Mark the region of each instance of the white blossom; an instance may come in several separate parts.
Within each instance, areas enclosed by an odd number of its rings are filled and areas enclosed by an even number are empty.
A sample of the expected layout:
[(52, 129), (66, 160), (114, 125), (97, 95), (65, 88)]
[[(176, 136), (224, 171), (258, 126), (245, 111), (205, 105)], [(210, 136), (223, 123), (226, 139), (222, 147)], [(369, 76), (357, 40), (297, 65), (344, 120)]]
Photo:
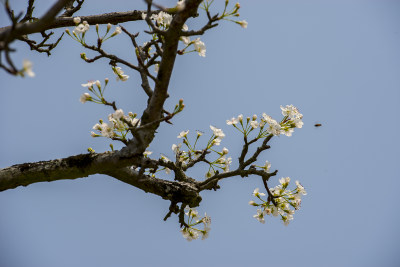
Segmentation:
[(124, 71), (120, 68), (122, 67), (113, 67), (113, 72), (117, 75), (116, 80), (119, 81), (126, 81), (129, 77), (128, 75), (124, 75)]
[(292, 134), (294, 131), (294, 129), (290, 127), (281, 127), (281, 133), (289, 137), (293, 135)]
[(178, 154), (182, 145), (183, 144), (177, 144), (179, 145), (173, 144), (172, 147), (173, 152), (176, 154)]
[(255, 218), (260, 222), (264, 224), (265, 222), (264, 215), (265, 215), (263, 210), (261, 209), (257, 209), (257, 214), (253, 216)]
[(27, 74), (30, 77), (34, 77), (35, 75), (35, 74), (32, 69), (33, 63), (30, 61), (25, 59), (24, 61), (23, 59), (23, 72)]
[(85, 103), (87, 101), (91, 100), (92, 98), (89, 93), (85, 93), (81, 95), (80, 99), (79, 99), (81, 103)]
[(112, 115), (113, 118), (118, 119), (122, 119), (120, 118), (124, 117), (124, 113), (122, 109), (119, 109), (115, 111)]
[(75, 27), (76, 28), (72, 31), (76, 34), (84, 33), (88, 31), (90, 27), (90, 25), (86, 22), (88, 21), (84, 21), (84, 22)]
[(250, 123), (251, 127), (254, 129), (258, 128), (259, 125), (257, 121), (256, 120), (252, 120)]
[(259, 188), (257, 188), (253, 191), (253, 195), (257, 197), (260, 196), (265, 196), (265, 194), (264, 193), (260, 193), (259, 190)]
[(144, 154), (143, 155), (146, 157), (147, 157), (153, 153), (152, 151), (146, 151), (142, 153)]
[(233, 117), (234, 118), (230, 118), (232, 119), (226, 121), (227, 125), (235, 125), (239, 123), (239, 120), (238, 119)]
[(225, 137), (225, 135), (222, 130), (215, 127), (211, 125), (210, 124), (210, 129), (212, 130), (214, 135), (217, 137), (221, 138)]
[(180, 39), (187, 47), (190, 43), (191, 42), (190, 37), (186, 36), (181, 36)]
[(237, 25), (238, 24), (243, 28), (247, 28), (248, 24), (249, 23), (245, 20), (241, 20), (243, 21), (236, 21)]
[(200, 41), (200, 38), (196, 38), (194, 41), (194, 47), (195, 51), (197, 51), (199, 55), (200, 56), (205, 57), (206, 55), (206, 47), (204, 43), (205, 42)]
[(297, 191), (301, 194), (303, 195), (307, 195), (307, 193), (304, 188), (299, 182), (300, 181), (295, 181), (297, 187)]
[(112, 33), (111, 37), (115, 36), (121, 33), (122, 31), (121, 27), (118, 26), (114, 29), (116, 30)]
[(189, 132), (189, 130), (185, 131), (182, 131), (177, 137), (177, 138), (181, 138), (186, 137)]
[(81, 22), (81, 18), (79, 17), (75, 17), (74, 16), (73, 21), (75, 24), (79, 24)]
[(302, 114), (300, 114), (297, 108), (292, 105), (286, 105), (286, 107), (280, 106), (283, 115), (292, 118), (298, 117), (302, 117)]
[(100, 83), (99, 80), (95, 80), (97, 81), (87, 81), (89, 82), (85, 84), (81, 84), (82, 87), (91, 87), (98, 82)]
[(271, 164), (268, 160), (265, 162), (265, 164), (262, 168), (267, 172), (270, 170)]
[(279, 179), (279, 181), (282, 185), (284, 187), (288, 185), (290, 181), (290, 177), (283, 177)]

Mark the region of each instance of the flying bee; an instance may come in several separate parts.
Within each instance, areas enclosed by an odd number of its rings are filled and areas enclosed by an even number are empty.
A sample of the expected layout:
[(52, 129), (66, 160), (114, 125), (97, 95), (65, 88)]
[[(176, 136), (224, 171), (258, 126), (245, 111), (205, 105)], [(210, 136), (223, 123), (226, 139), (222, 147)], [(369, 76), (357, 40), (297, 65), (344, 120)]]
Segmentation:
[(313, 126), (317, 127), (321, 127), (323, 125), (321, 123), (317, 123)]

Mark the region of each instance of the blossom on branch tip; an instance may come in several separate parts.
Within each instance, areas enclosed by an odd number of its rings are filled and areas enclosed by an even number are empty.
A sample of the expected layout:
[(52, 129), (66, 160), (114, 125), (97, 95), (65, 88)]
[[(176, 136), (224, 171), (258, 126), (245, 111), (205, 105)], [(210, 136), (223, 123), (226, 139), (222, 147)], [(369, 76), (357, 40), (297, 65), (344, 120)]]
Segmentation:
[(204, 43), (205, 42), (200, 41), (200, 38), (196, 38), (194, 41), (194, 47), (195, 51), (197, 51), (199, 55), (199, 56), (204, 57), (206, 56), (206, 47)]
[(221, 129), (215, 127), (210, 125), (210, 129), (212, 130), (214, 135), (217, 137), (221, 138), (225, 137), (225, 135)]
[(286, 188), (288, 185), (290, 181), (290, 177), (281, 177), (283, 178), (279, 179), (280, 184), (282, 184), (283, 188)]
[(253, 216), (255, 218), (260, 222), (264, 224), (265, 224), (265, 222), (264, 215), (265, 215), (263, 210), (261, 209), (257, 209), (257, 214)]
[(176, 137), (179, 138), (186, 137), (189, 132), (189, 130), (185, 131), (183, 131)]
[(86, 101), (90, 101), (92, 98), (89, 93), (85, 93), (81, 95), (79, 100), (80, 100), (81, 103), (85, 103)]
[(258, 204), (257, 204), (253, 201), (249, 201), (248, 204), (254, 206), (258, 206)]
[(190, 37), (186, 36), (181, 36), (180, 39), (187, 47), (191, 42)]
[[(165, 28), (165, 29), (169, 27), (169, 26), (172, 21), (172, 16), (169, 14), (163, 11), (161, 11), (157, 14), (152, 14), (150, 17), (150, 19), (156, 21), (157, 25), (157, 26)], [(144, 21), (146, 17), (146, 13), (142, 13), (142, 18)]]
[(265, 196), (265, 194), (264, 193), (260, 193), (259, 190), (259, 188), (257, 188), (253, 191), (253, 195), (257, 197), (261, 196)]
[(286, 105), (286, 107), (280, 106), (281, 110), (282, 110), (282, 114), (285, 116), (290, 116), (288, 117), (292, 118), (300, 116), (302, 117), (302, 116), (299, 112), (297, 108), (292, 105)]
[(234, 118), (230, 118), (232, 119), (226, 121), (227, 125), (235, 125), (239, 123), (239, 120), (238, 119), (233, 117)]
[(307, 195), (307, 193), (304, 188), (299, 182), (300, 181), (295, 181), (297, 188), (296, 188), (298, 192), (299, 193), (303, 195)]
[(89, 30), (90, 26), (87, 22), (88, 21), (82, 21), (84, 22), (75, 27), (75, 30), (74, 28), (73, 33), (78, 34), (85, 33)]
[(129, 77), (128, 75), (124, 75), (124, 71), (122, 71), (121, 67), (112, 67), (113, 72), (117, 75), (116, 80), (119, 81), (126, 81)]
[(281, 127), (281, 133), (289, 137), (293, 135), (292, 134), (294, 131), (294, 129), (290, 127)]
[(117, 26), (115, 29), (115, 30), (110, 37), (113, 37), (121, 33), (122, 31), (121, 27)]
[(124, 113), (122, 109), (120, 109), (116, 110), (112, 115), (112, 118), (117, 119), (121, 119), (124, 115)]
[(191, 241), (197, 239), (199, 236), (199, 234), (197, 230), (191, 228), (187, 228), (187, 227), (181, 230), (181, 231), (183, 235), (183, 236), (187, 241)]
[(87, 81), (89, 82), (85, 84), (81, 84), (82, 87), (91, 87), (95, 84), (97, 84), (97, 82), (100, 83), (99, 80), (95, 80), (97, 81)]
[(251, 127), (254, 129), (258, 128), (259, 125), (257, 121), (256, 120), (252, 120), (250, 123)]
[(35, 75), (35, 74), (32, 69), (33, 63), (31, 61), (27, 60), (23, 60), (23, 68), (22, 72), (27, 74), (30, 77), (34, 77)]
[(173, 152), (177, 155), (179, 152), (182, 145), (183, 144), (177, 144), (179, 145), (173, 144), (172, 147)]
[(241, 20), (243, 21), (234, 21), (241, 26), (243, 28), (247, 28), (248, 24), (246, 20)]
[(262, 168), (267, 172), (270, 170), (271, 164), (268, 160), (265, 162), (265, 164)]

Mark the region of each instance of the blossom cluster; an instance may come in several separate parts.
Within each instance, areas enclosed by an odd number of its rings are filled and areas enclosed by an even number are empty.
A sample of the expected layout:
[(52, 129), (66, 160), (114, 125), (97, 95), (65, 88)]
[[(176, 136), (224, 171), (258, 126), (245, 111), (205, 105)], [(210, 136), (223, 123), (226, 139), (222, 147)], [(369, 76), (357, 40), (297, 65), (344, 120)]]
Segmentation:
[[(192, 52), (197, 52), (199, 56), (204, 57), (206, 56), (206, 48), (205, 43), (200, 40), (200, 38), (197, 38), (191, 42), (190, 37), (186, 36), (181, 36), (180, 39), (184, 44), (185, 46), (186, 47), (178, 52), (181, 54)], [(193, 45), (193, 50), (191, 51), (187, 51), (186, 53), (186, 49), (191, 46), (192, 45)]]
[[(265, 216), (268, 215), (276, 216), (280, 216), (283, 223), (287, 226), (292, 219), (293, 221), (293, 213), (300, 208), (301, 200), (302, 195), (306, 195), (307, 194), (303, 186), (297, 181), (295, 182), (297, 187), (293, 190), (288, 190), (287, 188), (290, 182), (290, 178), (286, 177), (279, 180), (280, 184), (273, 188), (269, 189), (271, 195), (268, 196), (267, 200), (263, 200), (264, 193), (259, 192), (259, 188), (256, 188), (253, 193), (253, 196), (257, 197), (262, 203), (257, 203), (254, 201), (249, 202), (250, 205), (258, 207), (257, 212), (253, 217), (257, 219), (260, 223), (265, 223)], [(294, 208), (294, 210), (290, 208)]]
[(236, 118), (234, 117), (226, 121), (227, 124), (233, 126), (240, 131), (246, 135), (255, 129), (259, 128), (259, 132), (257, 138), (265, 137), (270, 134), (277, 136), (283, 134), (287, 136), (291, 136), (294, 131), (294, 128), (302, 128), (303, 124), (302, 120), (303, 116), (298, 110), (297, 108), (292, 105), (286, 105), (285, 107), (281, 106), (282, 113), (284, 117), (281, 122), (278, 122), (270, 116), (263, 112), (261, 119), (257, 121), (257, 115), (253, 115), (252, 118), (247, 117), (245, 124), (244, 121), (243, 115), (240, 115)]
[[(207, 214), (202, 218), (200, 218), (196, 209), (187, 207), (185, 209), (185, 215), (188, 216), (187, 222), (187, 226), (184, 226), (181, 230), (181, 232), (183, 236), (187, 241), (191, 241), (197, 239), (201, 236), (202, 240), (206, 239), (209, 235), (210, 229), (211, 219)], [(201, 224), (203, 225), (203, 230), (202, 230), (196, 227)]]
[[(85, 43), (85, 38), (84, 38), (86, 33), (90, 28), (89, 22), (85, 21), (84, 20), (81, 24), (81, 18), (79, 17), (74, 17), (73, 20), (76, 26), (72, 32), (72, 36), (68, 28), (65, 30), (67, 34), (80, 43), (83, 44)], [(98, 38), (98, 42), (103, 42), (110, 38), (115, 36), (121, 33), (122, 31), (121, 27), (117, 26), (112, 34), (109, 37), (108, 35), (112, 27), (112, 26), (109, 22), (107, 25), (106, 32), (104, 36), (100, 37), (99, 32), (99, 26), (100, 25), (96, 24), (96, 31)]]
[[(163, 11), (161, 11), (157, 14), (153, 14), (150, 16), (150, 20), (152, 20), (156, 22), (158, 27), (160, 27), (164, 29), (167, 29), (172, 21), (173, 17), (169, 14)], [(142, 13), (142, 19), (145, 20), (147, 16), (147, 14), (146, 13)]]
[(92, 137), (97, 137), (101, 136), (111, 138), (119, 138), (126, 141), (126, 136), (128, 132), (130, 127), (135, 127), (140, 125), (140, 120), (136, 118), (137, 114), (133, 114), (132, 112), (129, 112), (128, 115), (124, 115), (123, 109), (118, 109), (113, 113), (108, 115), (108, 123), (106, 123), (102, 120), (99, 120), (99, 122), (93, 126), (93, 129), (99, 132), (101, 134), (98, 134), (91, 132)]
[(112, 67), (113, 72), (117, 75), (116, 80), (119, 81), (127, 81), (129, 77), (128, 75), (124, 74), (124, 71), (120, 68), (122, 67)]
[[(89, 81), (85, 84), (81, 84), (82, 87), (87, 87), (88, 89), (94, 96), (90, 95), (89, 93), (85, 93), (80, 96), (80, 102), (83, 103), (89, 101), (100, 104), (104, 104), (105, 100), (103, 96), (104, 92), (109, 80), (107, 77), (105, 80), (105, 85), (103, 88), (100, 81), (99, 80), (93, 81)], [(94, 86), (94, 85), (96, 85), (96, 90)]]
[[(229, 171), (230, 164), (232, 163), (232, 158), (226, 156), (230, 151), (224, 147), (221, 152), (217, 151), (212, 147), (219, 146), (222, 140), (225, 135), (222, 130), (213, 126), (210, 126), (210, 129), (214, 132), (208, 141), (205, 150), (215, 152), (218, 157), (214, 160), (208, 160), (209, 167), (207, 173), (204, 175), (208, 178), (214, 175), (217, 169), (221, 169), (225, 172)], [(183, 138), (183, 144), (188, 148), (188, 152), (182, 149), (182, 143), (172, 145), (172, 149), (176, 157), (177, 161), (182, 163), (183, 165), (187, 165), (191, 161), (196, 160), (202, 155), (203, 151), (196, 148), (197, 143), (199, 139), (204, 133), (197, 131), (196, 139), (193, 145), (190, 142), (188, 138), (189, 130), (186, 131), (182, 131), (176, 138)]]
[[(240, 7), (241, 7), (239, 3), (236, 3), (232, 10), (231, 11), (227, 11), (227, 7), (229, 4), (229, 0), (225, 0), (225, 6), (224, 10), (218, 19), (223, 20), (231, 21), (239, 25), (243, 28), (247, 28), (248, 24), (246, 20), (239, 21), (237, 20), (231, 19), (234, 17), (239, 17), (240, 15), (238, 11), (239, 11)], [(203, 9), (207, 12), (209, 12), (209, 9), (214, 0), (207, 0), (203, 1), (202, 9)]]

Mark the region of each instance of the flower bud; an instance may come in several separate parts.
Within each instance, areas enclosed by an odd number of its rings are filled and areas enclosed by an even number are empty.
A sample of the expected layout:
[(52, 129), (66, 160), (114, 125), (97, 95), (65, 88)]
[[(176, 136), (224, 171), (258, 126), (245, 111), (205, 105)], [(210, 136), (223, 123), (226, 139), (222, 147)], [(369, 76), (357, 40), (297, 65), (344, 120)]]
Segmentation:
[(109, 22), (107, 25), (107, 32), (109, 32), (112, 26)]
[(105, 78), (105, 85), (107, 85), (109, 81), (109, 79), (107, 78)]
[(253, 201), (249, 201), (248, 204), (254, 206), (259, 206)]
[(73, 21), (77, 26), (81, 21), (80, 17), (75, 17), (74, 19), (73, 17)]

